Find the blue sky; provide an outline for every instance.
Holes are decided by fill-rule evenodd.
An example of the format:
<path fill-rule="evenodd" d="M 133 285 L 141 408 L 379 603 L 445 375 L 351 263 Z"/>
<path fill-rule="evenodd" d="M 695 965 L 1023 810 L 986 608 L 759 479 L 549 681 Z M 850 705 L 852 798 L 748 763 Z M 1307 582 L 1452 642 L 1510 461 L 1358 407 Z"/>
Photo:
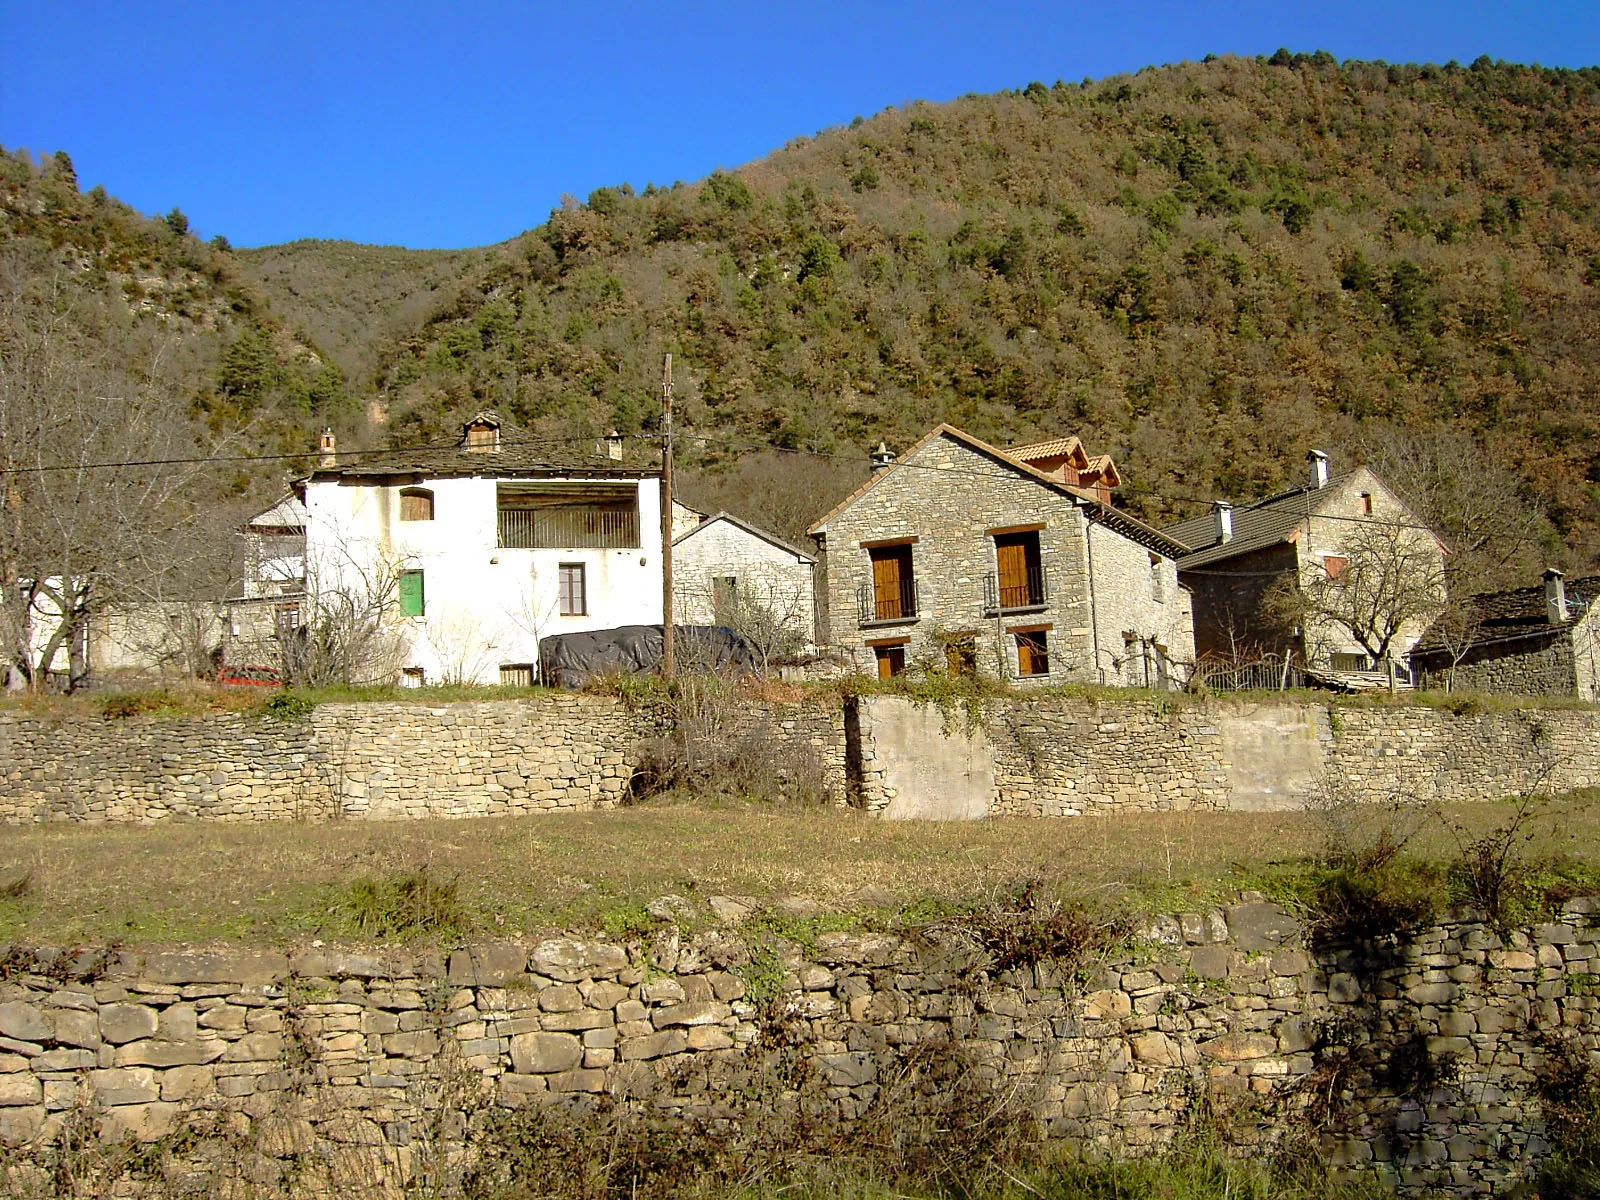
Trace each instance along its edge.
<path fill-rule="evenodd" d="M 221 233 L 243 246 L 322 236 L 432 248 L 499 241 L 542 221 L 564 192 L 582 196 L 601 184 L 686 181 L 760 156 L 790 139 L 895 104 L 1117 72 L 1214 54 L 1326 49 L 1341 58 L 1467 62 L 1479 55 L 1556 66 L 1600 64 L 1600 5 L 1589 3 L 1151 3 L 740 3 L 736 4 L 280 3 L 0 0 L 0 146 L 70 152 L 85 187 L 98 183 L 143 212 L 182 207 L 202 235 Z"/>

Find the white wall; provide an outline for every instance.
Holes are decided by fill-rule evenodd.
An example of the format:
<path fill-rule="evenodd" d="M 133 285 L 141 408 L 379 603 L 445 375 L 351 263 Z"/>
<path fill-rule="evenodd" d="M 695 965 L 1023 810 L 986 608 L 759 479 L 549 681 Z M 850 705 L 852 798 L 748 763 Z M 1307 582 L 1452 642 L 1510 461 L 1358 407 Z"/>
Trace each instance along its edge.
<path fill-rule="evenodd" d="M 424 571 L 425 614 L 420 618 L 395 617 L 411 637 L 406 666 L 421 668 L 428 683 L 453 677 L 484 684 L 498 683 L 500 666 L 537 663 L 540 636 L 636 624 L 657 624 L 663 619 L 659 488 L 654 480 L 614 480 L 639 486 L 640 547 L 631 549 L 509 549 L 497 547 L 496 480 L 455 477 L 423 483 L 434 494 L 434 521 L 399 521 L 399 488 L 318 482 L 308 484 L 308 573 L 313 591 L 342 587 L 361 590 L 365 578 L 400 569 Z M 586 567 L 588 614 L 581 616 L 559 616 L 558 566 L 578 562 Z"/>

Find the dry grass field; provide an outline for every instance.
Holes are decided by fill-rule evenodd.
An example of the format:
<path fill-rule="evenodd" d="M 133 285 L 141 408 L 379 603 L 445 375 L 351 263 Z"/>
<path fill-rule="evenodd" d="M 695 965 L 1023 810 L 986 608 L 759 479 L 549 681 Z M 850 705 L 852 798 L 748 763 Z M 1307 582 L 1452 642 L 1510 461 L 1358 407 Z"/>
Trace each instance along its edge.
<path fill-rule="evenodd" d="M 55 825 L 0 828 L 0 937 L 37 944 L 330 941 L 365 941 L 351 897 L 362 888 L 426 870 L 429 880 L 455 883 L 457 917 L 448 935 L 508 936 L 566 929 L 624 931 L 644 920 L 643 905 L 665 893 L 686 897 L 701 907 L 713 895 L 812 900 L 829 921 L 889 920 L 901 908 L 980 900 L 1034 880 L 1056 896 L 1097 909 L 1168 911 L 1228 900 L 1247 887 L 1292 897 L 1328 838 L 1327 819 L 1308 813 L 1176 813 L 1056 820 L 1003 819 L 970 824 L 890 823 L 845 810 L 787 810 L 698 800 L 584 814 L 470 821 L 247 825 L 170 824 L 144 828 Z M 1515 850 L 1525 861 L 1555 864 L 1568 889 L 1600 879 L 1600 794 L 1583 793 L 1550 801 Z M 1431 813 L 1405 851 L 1448 900 L 1448 864 L 1461 855 L 1462 842 L 1506 823 L 1509 804 L 1477 804 Z"/>

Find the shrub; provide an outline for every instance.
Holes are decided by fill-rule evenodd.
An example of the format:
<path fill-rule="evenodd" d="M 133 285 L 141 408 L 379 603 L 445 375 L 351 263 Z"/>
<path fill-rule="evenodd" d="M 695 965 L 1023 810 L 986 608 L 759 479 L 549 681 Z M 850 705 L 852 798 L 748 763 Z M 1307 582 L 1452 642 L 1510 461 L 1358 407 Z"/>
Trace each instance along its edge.
<path fill-rule="evenodd" d="M 446 937 L 466 931 L 471 923 L 469 909 L 460 897 L 456 879 L 438 879 L 424 867 L 382 878 L 361 878 L 350 884 L 338 907 L 347 921 L 361 936 L 377 940 L 423 936 Z"/>

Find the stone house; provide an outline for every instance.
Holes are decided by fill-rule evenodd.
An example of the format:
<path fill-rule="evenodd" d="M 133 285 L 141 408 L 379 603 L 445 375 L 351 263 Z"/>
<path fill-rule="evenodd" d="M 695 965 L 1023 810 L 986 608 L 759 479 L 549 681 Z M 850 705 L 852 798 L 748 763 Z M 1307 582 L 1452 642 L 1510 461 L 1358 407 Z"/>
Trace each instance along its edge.
<path fill-rule="evenodd" d="M 674 622 L 689 625 L 730 625 L 767 646 L 797 653 L 812 648 L 815 638 L 814 557 L 730 513 L 720 511 L 674 537 Z"/>
<path fill-rule="evenodd" d="M 1418 642 L 1409 655 L 1419 683 L 1427 687 L 1502 693 L 1574 696 L 1591 703 L 1600 697 L 1600 575 L 1566 581 L 1561 571 L 1550 569 L 1540 585 L 1470 596 L 1447 609 Z"/>
<path fill-rule="evenodd" d="M 626 468 L 617 463 L 617 448 L 588 455 L 552 447 L 505 427 L 490 413 L 480 413 L 464 426 L 460 440 L 451 448 L 375 453 L 340 461 L 329 433 L 324 434 L 321 463 L 302 484 L 306 514 L 305 565 L 307 605 L 315 606 L 331 594 L 382 607 L 404 642 L 401 682 L 534 683 L 541 636 L 662 622 L 662 569 L 659 470 Z"/>
<path fill-rule="evenodd" d="M 864 671 L 886 678 L 916 666 L 938 670 L 975 670 L 1009 680 L 1048 682 L 1103 682 L 1156 687 L 1181 685 L 1194 655 L 1189 600 L 1178 580 L 1175 561 L 1188 547 L 1111 506 L 1106 499 L 1114 472 L 1108 459 L 1095 464 L 1071 438 L 1003 451 L 948 425 L 939 425 L 898 459 L 875 454 L 875 475 L 808 530 L 818 546 L 818 640 Z"/>
<path fill-rule="evenodd" d="M 1167 526 L 1163 532 L 1191 549 L 1178 560 L 1179 579 L 1192 592 L 1195 646 L 1199 658 L 1232 661 L 1260 656 L 1291 657 L 1316 668 L 1353 672 L 1383 670 L 1346 629 L 1329 620 L 1315 620 L 1303 628 L 1285 629 L 1270 613 L 1269 595 L 1286 582 L 1303 590 L 1322 581 L 1337 580 L 1367 530 L 1388 529 L 1416 531 L 1406 544 L 1418 553 L 1421 571 L 1442 604 L 1444 546 L 1412 509 L 1370 468 L 1363 466 L 1330 477 L 1327 454 L 1314 450 L 1307 457 L 1309 468 L 1307 483 L 1255 502 L 1214 502 L 1211 513 Z M 1408 619 L 1391 646 L 1391 661 L 1401 662 L 1428 626 L 1427 618 Z"/>

